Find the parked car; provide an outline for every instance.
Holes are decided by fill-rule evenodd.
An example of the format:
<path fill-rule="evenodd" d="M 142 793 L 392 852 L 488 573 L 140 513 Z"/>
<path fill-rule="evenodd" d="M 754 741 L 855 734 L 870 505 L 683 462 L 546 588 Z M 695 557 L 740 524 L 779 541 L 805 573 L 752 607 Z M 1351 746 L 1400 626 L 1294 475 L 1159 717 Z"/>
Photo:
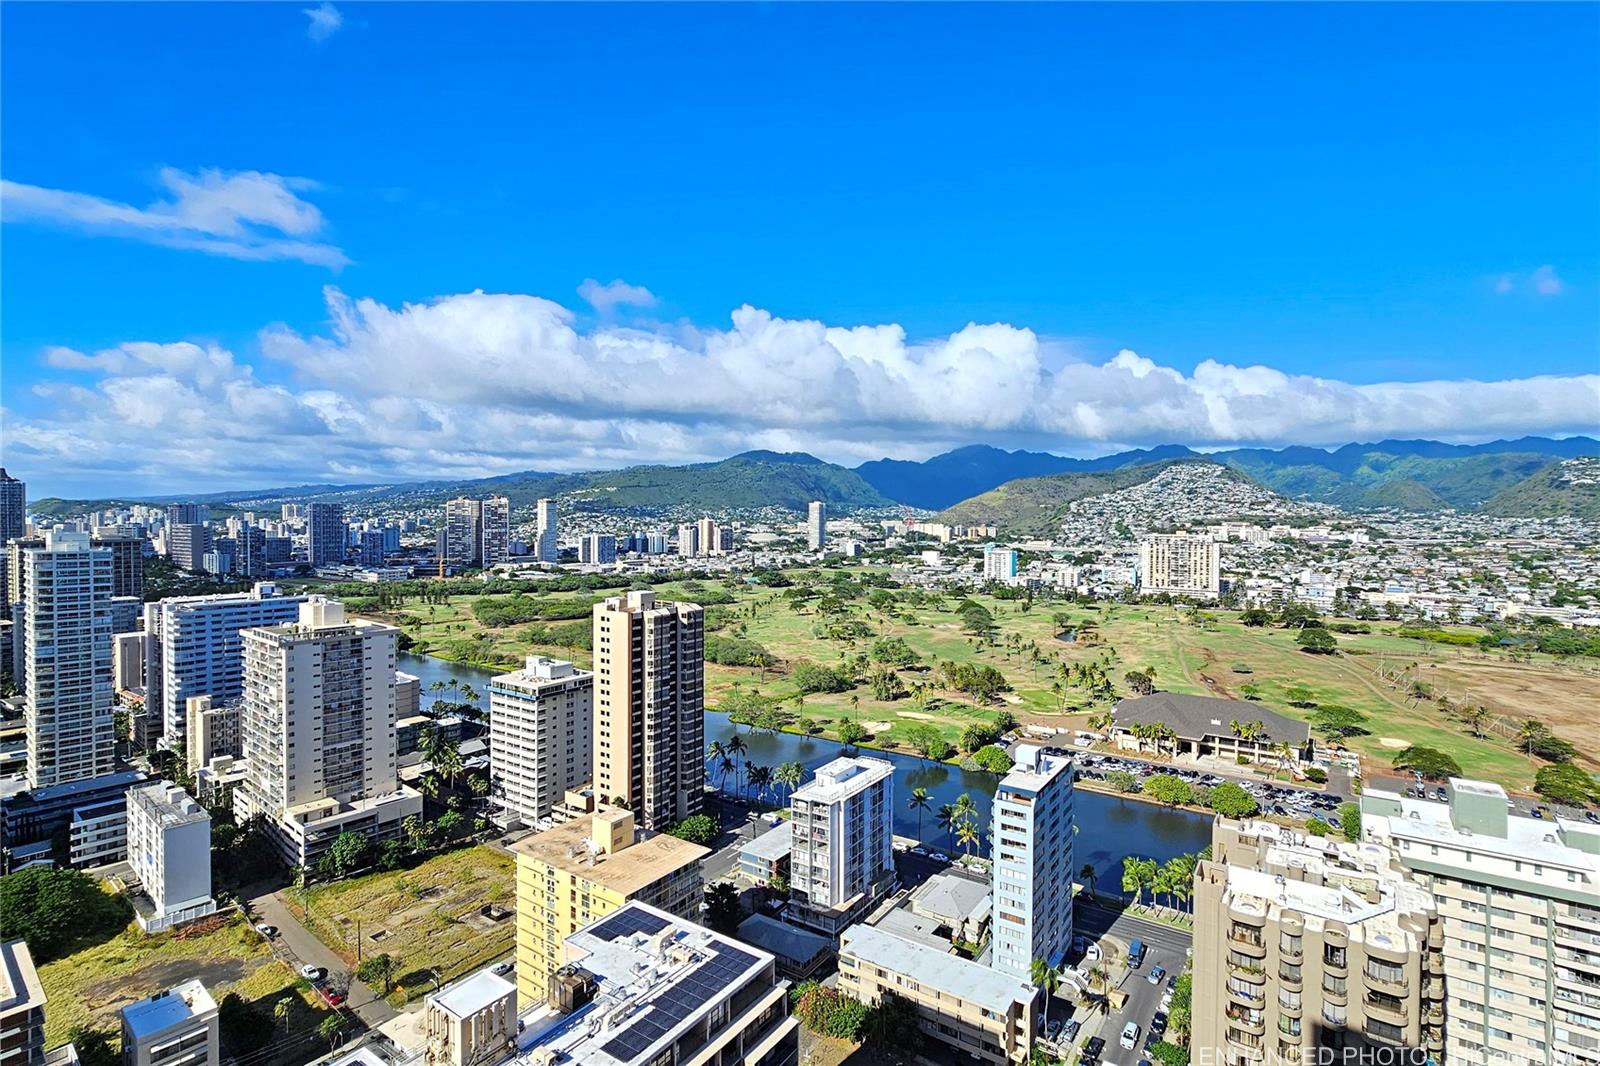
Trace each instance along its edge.
<path fill-rule="evenodd" d="M 1159 1037 L 1164 1034 L 1168 1023 L 1168 1018 L 1165 1012 L 1159 1011 L 1153 1015 L 1150 1025 L 1150 1030 L 1151 1034 Z"/>
<path fill-rule="evenodd" d="M 1080 1066 L 1095 1066 L 1104 1050 L 1105 1042 L 1103 1038 L 1096 1036 L 1087 1041 L 1079 1060 Z"/>
<path fill-rule="evenodd" d="M 1162 966 L 1154 966 L 1150 972 L 1147 979 L 1151 985 L 1159 985 L 1166 976 L 1167 972 Z"/>
<path fill-rule="evenodd" d="M 1102 956 L 1102 952 L 1098 944 L 1090 943 L 1086 948 L 1084 954 L 1084 961 L 1089 962 L 1096 962 L 1101 960 Z"/>
<path fill-rule="evenodd" d="M 1138 1045 L 1138 1041 L 1141 1029 L 1138 1024 L 1130 1021 L 1124 1027 L 1120 1036 L 1120 1046 L 1125 1049 L 1135 1049 Z"/>
<path fill-rule="evenodd" d="M 1435 791 L 1435 798 L 1440 801 L 1446 801 L 1448 798 L 1448 794 L 1445 788 L 1439 786 Z"/>
<path fill-rule="evenodd" d="M 310 980 L 315 980 L 320 979 L 323 975 L 323 970 L 319 967 L 309 964 L 304 964 L 300 969 L 300 975 L 304 978 Z"/>
<path fill-rule="evenodd" d="M 911 854 L 922 856 L 926 856 L 928 853 L 926 848 L 920 845 L 916 845 L 909 849 Z"/>
<path fill-rule="evenodd" d="M 936 862 L 945 863 L 950 862 L 950 858 L 947 854 L 940 852 L 933 852 L 930 857 Z"/>
<path fill-rule="evenodd" d="M 1045 1039 L 1049 1041 L 1055 1041 L 1059 1035 L 1063 1027 L 1061 1021 L 1053 1019 L 1047 1023 L 1044 1033 Z"/>
<path fill-rule="evenodd" d="M 321 998 L 331 1007 L 339 1007 L 345 1002 L 346 998 L 345 994 L 325 985 L 318 984 L 317 990 Z"/>
<path fill-rule="evenodd" d="M 497 975 L 504 976 L 511 974 L 516 966 L 512 960 L 504 960 L 494 966 L 492 972 Z"/>
<path fill-rule="evenodd" d="M 1600 814 L 1592 810 L 1585 810 L 1585 816 L 1586 820 L 1592 823 L 1600 823 Z"/>
<path fill-rule="evenodd" d="M 269 939 L 274 938 L 277 934 L 278 930 L 272 925 L 263 922 L 255 925 L 255 929 L 261 935 Z"/>
<path fill-rule="evenodd" d="M 1068 1021 L 1063 1030 L 1062 1039 L 1068 1042 L 1075 1040 L 1082 1027 L 1080 1021 L 1074 1019 Z"/>

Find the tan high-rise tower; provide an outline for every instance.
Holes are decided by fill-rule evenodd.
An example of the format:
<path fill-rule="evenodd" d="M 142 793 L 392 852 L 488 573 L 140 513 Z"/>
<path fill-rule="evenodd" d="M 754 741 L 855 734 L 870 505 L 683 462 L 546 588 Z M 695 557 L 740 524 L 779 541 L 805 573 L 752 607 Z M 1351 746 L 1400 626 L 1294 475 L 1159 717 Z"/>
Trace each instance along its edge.
<path fill-rule="evenodd" d="M 652 591 L 636 591 L 597 603 L 593 613 L 594 675 L 594 789 L 602 801 L 628 806 L 645 829 L 660 830 L 701 811 L 705 778 L 703 743 L 703 609 L 697 604 L 656 602 Z"/>

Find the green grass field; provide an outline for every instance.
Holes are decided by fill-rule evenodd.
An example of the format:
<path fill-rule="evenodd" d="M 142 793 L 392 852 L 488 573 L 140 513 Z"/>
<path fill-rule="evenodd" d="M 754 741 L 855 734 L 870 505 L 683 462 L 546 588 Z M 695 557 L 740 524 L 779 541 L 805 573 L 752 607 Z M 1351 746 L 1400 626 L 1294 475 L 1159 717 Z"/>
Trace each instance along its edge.
<path fill-rule="evenodd" d="M 779 590 L 709 580 L 688 589 L 665 584 L 656 591 L 665 598 L 732 597 L 735 602 L 715 608 L 719 634 L 757 641 L 780 661 L 773 670 L 707 664 L 707 703 L 714 708 L 736 690 L 778 700 L 834 738 L 841 723 L 853 719 L 875 733 L 874 743 L 892 747 L 899 732 L 913 723 L 931 723 L 953 744 L 964 726 L 1004 708 L 1027 723 L 1076 726 L 1109 704 L 1070 684 L 1059 684 L 1061 670 L 1083 661 L 1103 664 L 1120 696 L 1128 693 L 1124 673 L 1153 667 L 1159 689 L 1243 699 L 1247 682 L 1262 705 L 1294 717 L 1307 718 L 1320 706 L 1345 706 L 1367 715 L 1369 734 L 1346 742 L 1378 770 L 1388 770 L 1395 750 L 1412 743 L 1438 747 L 1454 756 L 1466 773 L 1520 789 L 1530 788 L 1536 766 L 1500 737 L 1474 738 L 1435 702 L 1412 696 L 1412 682 L 1421 680 L 1456 703 L 1481 703 L 1506 720 L 1536 716 L 1582 748 L 1600 705 L 1600 663 L 1557 661 L 1545 655 L 1517 664 L 1501 653 L 1428 644 L 1394 635 L 1396 623 L 1373 623 L 1370 635 L 1338 635 L 1340 655 L 1324 656 L 1301 652 L 1288 629 L 1244 627 L 1233 612 L 1215 611 L 1198 621 L 1170 607 L 1113 604 L 1063 605 L 1040 601 L 1027 611 L 1020 602 L 973 595 L 994 616 L 996 631 L 984 642 L 965 631 L 953 608 L 966 597 L 951 593 L 937 606 L 871 607 L 865 598 L 846 599 L 847 617 L 864 623 L 870 635 L 844 641 L 819 634 L 819 617 L 810 606 L 792 604 Z M 561 621 L 486 629 L 473 614 L 473 597 L 457 597 L 439 606 L 408 605 L 383 616 L 404 626 L 420 651 L 487 665 L 513 665 L 532 650 L 590 663 L 580 625 L 566 629 L 570 647 L 530 640 Z M 803 660 L 833 666 L 887 637 L 901 637 L 921 658 L 920 665 L 899 671 L 906 685 L 931 684 L 926 700 L 878 701 L 865 683 L 846 693 L 800 695 L 790 673 Z M 944 660 L 990 664 L 1004 674 L 1012 689 L 982 708 L 962 694 L 938 687 L 933 666 Z M 1311 707 L 1290 707 L 1285 693 L 1294 685 L 1311 689 Z M 1057 614 L 1083 635 L 1075 644 L 1057 639 Z M 574 614 L 594 598 L 571 593 Z"/>
<path fill-rule="evenodd" d="M 189 928 L 146 937 L 135 925 L 99 944 L 85 946 L 67 956 L 39 966 L 39 976 L 46 995 L 46 1047 L 63 1044 L 72 1030 L 80 1026 L 118 1032 L 117 1010 L 127 1004 L 191 978 L 199 978 L 218 1003 L 231 991 L 261 1006 L 267 1017 L 272 1017 L 272 1005 L 287 995 L 297 1005 L 283 1024 L 285 1033 L 313 1031 L 326 1012 L 309 988 L 272 956 L 266 943 L 244 919 L 236 916 L 203 922 Z"/>
<path fill-rule="evenodd" d="M 396 870 L 312 887 L 307 915 L 298 892 L 283 893 L 293 911 L 319 939 L 344 959 L 354 973 L 358 952 L 364 958 L 386 952 L 397 960 L 395 981 L 409 999 L 433 991 L 432 969 L 443 984 L 512 951 L 515 939 L 515 919 L 490 920 L 480 915 L 480 908 L 493 903 L 513 910 L 515 901 L 515 863 L 511 857 L 490 847 L 477 846 L 434 857 L 411 869 Z"/>

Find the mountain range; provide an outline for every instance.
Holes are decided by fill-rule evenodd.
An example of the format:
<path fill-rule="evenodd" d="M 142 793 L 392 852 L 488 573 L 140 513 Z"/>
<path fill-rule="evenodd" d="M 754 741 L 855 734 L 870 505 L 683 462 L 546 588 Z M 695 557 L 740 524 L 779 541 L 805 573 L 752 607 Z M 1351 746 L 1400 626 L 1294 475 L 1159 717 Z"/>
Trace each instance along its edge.
<path fill-rule="evenodd" d="M 1561 461 L 1578 457 L 1600 457 L 1600 441 L 1589 437 L 1523 439 L 1460 446 L 1427 440 L 1390 440 L 1329 450 L 1298 446 L 1279 449 L 1237 449 L 1203 454 L 1177 444 L 1084 459 L 977 445 L 959 448 L 920 462 L 884 458 L 849 469 L 804 453 L 746 452 L 721 461 L 677 466 L 648 465 L 581 473 L 529 471 L 478 479 L 383 484 L 309 485 L 180 497 L 212 504 L 219 512 L 275 506 L 278 502 L 332 500 L 361 505 L 429 506 L 458 495 L 504 494 L 520 509 L 542 496 L 559 496 L 568 511 L 625 511 L 752 509 L 770 505 L 800 511 L 809 500 L 821 499 L 840 511 L 903 505 L 941 511 L 1012 484 L 1010 496 L 1030 496 L 1033 510 L 1140 482 L 1175 460 L 1216 462 L 1282 495 L 1359 509 L 1387 507 L 1433 512 L 1449 508 L 1507 515 L 1574 514 L 1600 518 L 1600 486 L 1593 477 L 1572 477 Z M 37 500 L 31 509 L 45 515 L 71 515 L 131 502 L 161 503 L 180 496 L 137 500 Z M 1022 479 L 1046 479 L 1042 484 L 1012 485 Z M 1125 478 L 1104 476 L 1127 470 Z"/>

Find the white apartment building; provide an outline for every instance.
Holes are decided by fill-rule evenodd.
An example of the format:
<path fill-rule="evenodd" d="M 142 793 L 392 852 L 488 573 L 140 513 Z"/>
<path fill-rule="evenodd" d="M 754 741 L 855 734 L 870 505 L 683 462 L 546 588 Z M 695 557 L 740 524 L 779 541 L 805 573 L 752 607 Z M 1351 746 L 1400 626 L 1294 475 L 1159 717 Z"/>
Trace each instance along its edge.
<path fill-rule="evenodd" d="M 146 605 L 145 622 L 147 661 L 145 671 L 147 706 L 159 708 L 164 746 L 175 749 L 186 735 L 188 698 L 208 695 L 219 705 L 237 700 L 242 692 L 241 631 L 295 621 L 306 596 L 281 596 L 275 583 L 257 583 L 250 592 L 169 598 Z"/>
<path fill-rule="evenodd" d="M 93 548 L 88 533 L 46 532 L 43 547 L 24 550 L 21 558 L 23 675 L 26 679 L 25 720 L 29 789 L 39 789 L 104 776 L 114 771 L 115 735 L 113 703 L 111 590 L 112 584 L 112 552 Z"/>
<path fill-rule="evenodd" d="M 47 999 L 26 942 L 19 939 L 0 943 L 0 1066 L 42 1066 L 53 1057 L 45 1054 L 44 1013 Z M 0 468 L 0 480 L 5 472 Z"/>
<path fill-rule="evenodd" d="M 128 1066 L 217 1066 L 220 1059 L 219 1017 L 216 1003 L 200 981 L 192 979 L 120 1009 L 123 1062 Z"/>
<path fill-rule="evenodd" d="M 464 497 L 459 497 L 446 501 L 443 549 L 446 563 L 452 566 L 467 566 L 477 563 L 480 557 L 483 519 L 483 506 L 481 501 Z"/>
<path fill-rule="evenodd" d="M 1030 979 L 1032 962 L 1038 958 L 1060 967 L 1072 938 L 1073 915 L 1071 885 L 1076 869 L 1073 863 L 1074 808 L 1073 766 L 1069 759 L 1046 753 L 1042 747 L 1024 744 L 1017 748 L 1015 766 L 1001 779 L 993 805 L 991 836 L 993 855 L 992 967 L 1017 978 Z"/>
<path fill-rule="evenodd" d="M 808 506 L 807 523 L 807 542 L 809 550 L 816 552 L 824 550 L 826 543 L 826 505 L 824 501 L 811 501 Z"/>
<path fill-rule="evenodd" d="M 423 1011 L 424 1059 L 426 1066 L 483 1066 L 503 1060 L 511 1055 L 517 1030 L 517 991 L 514 983 L 486 968 L 470 975 L 426 997 Z"/>
<path fill-rule="evenodd" d="M 130 789 L 127 796 L 127 854 L 143 898 L 135 898 L 135 917 L 143 932 L 154 934 L 217 911 L 211 893 L 210 814 L 176 784 L 162 780 Z"/>
<path fill-rule="evenodd" d="M 244 631 L 243 747 L 247 773 L 234 798 L 239 818 L 261 815 L 290 866 L 311 866 L 341 832 L 357 832 L 375 840 L 396 835 L 403 818 L 422 813 L 422 796 L 398 781 L 395 705 L 396 627 L 346 617 L 341 602 L 313 596 L 302 605 L 297 623 Z"/>
<path fill-rule="evenodd" d="M 509 500 L 503 496 L 493 496 L 482 501 L 478 555 L 482 567 L 486 569 L 495 565 L 506 562 L 510 559 L 511 527 L 511 509 Z"/>
<path fill-rule="evenodd" d="M 558 526 L 558 513 L 556 500 L 552 498 L 539 498 L 536 503 L 536 557 L 541 562 L 555 563 L 559 561 Z"/>
<path fill-rule="evenodd" d="M 698 556 L 701 552 L 698 526 L 694 524 L 682 524 L 678 527 L 677 536 L 677 552 L 680 557 L 689 558 Z"/>
<path fill-rule="evenodd" d="M 990 546 L 985 548 L 983 560 L 983 578 L 987 581 L 1012 582 L 1018 575 L 1018 552 L 1014 549 Z"/>
<path fill-rule="evenodd" d="M 530 655 L 523 669 L 491 678 L 488 688 L 490 711 L 490 780 L 500 811 L 495 820 L 506 825 L 519 821 L 530 825 L 547 816 L 568 790 L 577 790 L 592 774 L 594 674 L 576 668 L 571 662 Z"/>
<path fill-rule="evenodd" d="M 792 799 L 791 901 L 790 919 L 833 937 L 856 920 L 897 884 L 892 850 L 893 768 L 889 761 L 862 757 L 840 757 L 818 768 L 812 781 L 794 792 Z"/>
<path fill-rule="evenodd" d="M 1140 591 L 1148 593 L 1168 593 L 1196 596 L 1217 596 L 1220 591 L 1220 544 L 1206 534 L 1149 534 L 1140 544 L 1139 573 Z"/>
<path fill-rule="evenodd" d="M 1451 778 L 1445 804 L 1369 787 L 1361 796 L 1363 837 L 1395 849 L 1402 864 L 1431 886 L 1444 927 L 1445 1007 L 1445 1060 L 1452 1063 L 1543 1066 L 1555 1062 L 1578 1066 L 1600 1063 L 1600 826 L 1564 819 L 1538 819 L 1512 814 L 1504 790 L 1492 783 Z"/>

